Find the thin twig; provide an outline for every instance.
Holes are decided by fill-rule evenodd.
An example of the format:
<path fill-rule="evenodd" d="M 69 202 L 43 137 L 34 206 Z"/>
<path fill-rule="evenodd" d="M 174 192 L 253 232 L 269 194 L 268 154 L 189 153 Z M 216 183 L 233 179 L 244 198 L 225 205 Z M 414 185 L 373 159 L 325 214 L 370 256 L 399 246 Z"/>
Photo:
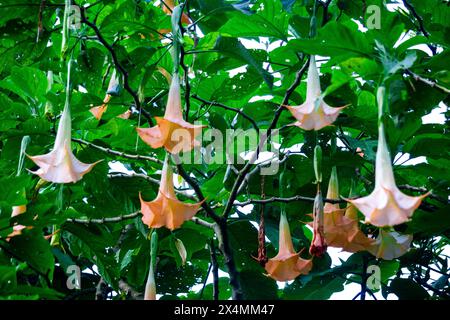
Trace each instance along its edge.
<path fill-rule="evenodd" d="M 191 97 L 201 102 L 209 105 L 219 107 L 228 110 L 230 110 L 239 114 L 250 122 L 255 129 L 255 130 L 259 131 L 259 128 L 255 120 L 241 110 L 237 108 L 231 107 L 218 102 L 213 101 L 209 101 L 198 96 L 194 94 L 195 95 L 191 95 Z"/>
<path fill-rule="evenodd" d="M 430 37 L 430 35 L 424 26 L 424 22 L 423 18 L 419 15 L 415 9 L 407 0 L 403 0 L 403 4 L 414 17 L 417 21 L 419 25 L 419 29 L 424 36 L 428 38 Z M 436 53 L 436 47 L 430 44 L 428 45 L 434 56 Z"/>
<path fill-rule="evenodd" d="M 450 89 L 440 85 L 434 81 L 430 80 L 420 76 L 413 72 L 409 69 L 406 69 L 406 72 L 416 80 L 428 85 L 431 87 L 439 89 L 445 93 L 450 94 Z"/>
<path fill-rule="evenodd" d="M 214 211 L 208 203 L 201 190 L 201 189 L 198 184 L 184 169 L 181 164 L 177 164 L 178 173 L 191 187 L 195 192 L 197 196 L 198 199 L 202 202 L 202 206 L 205 211 L 206 211 L 207 215 L 211 218 L 216 222 L 220 222 L 220 218 Z"/>
<path fill-rule="evenodd" d="M 120 151 L 113 150 L 109 148 L 104 147 L 94 144 L 94 143 L 83 140 L 82 139 L 72 138 L 72 142 L 73 141 L 80 144 L 86 145 L 88 146 L 109 154 L 125 158 L 136 160 L 144 160 L 154 162 L 161 165 L 163 164 L 163 161 L 159 160 L 158 158 L 147 156 L 135 154 L 128 154 L 124 152 Z"/>
<path fill-rule="evenodd" d="M 246 201 L 242 202 L 239 202 L 235 201 L 233 205 L 242 207 L 251 204 L 264 204 L 276 202 L 285 203 L 295 202 L 300 201 L 311 202 L 313 203 L 315 199 L 313 197 L 309 197 L 301 196 L 298 195 L 296 196 L 286 198 L 278 197 L 273 197 L 265 199 L 250 199 Z M 346 203 L 346 201 L 344 200 L 328 199 L 324 199 L 324 202 L 332 203 L 333 204 L 337 204 Z"/>

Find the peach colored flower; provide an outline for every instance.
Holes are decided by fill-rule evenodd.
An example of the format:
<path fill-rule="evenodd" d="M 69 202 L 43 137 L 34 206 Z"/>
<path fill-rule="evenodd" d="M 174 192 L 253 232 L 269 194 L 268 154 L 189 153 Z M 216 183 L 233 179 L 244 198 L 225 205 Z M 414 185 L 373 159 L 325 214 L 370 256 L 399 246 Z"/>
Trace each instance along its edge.
<path fill-rule="evenodd" d="M 115 70 L 114 69 L 111 78 L 109 82 L 107 91 L 102 105 L 91 108 L 90 111 L 97 120 L 101 120 L 102 116 L 106 111 L 108 107 L 108 104 L 112 96 L 116 96 L 119 95 L 120 87 L 120 82 Z M 118 116 L 119 118 L 128 119 L 131 113 L 129 110 L 124 113 Z"/>
<path fill-rule="evenodd" d="M 117 116 L 119 118 L 126 120 L 130 118 L 131 114 L 132 114 L 130 110 L 128 110 L 123 113 Z"/>
<path fill-rule="evenodd" d="M 265 265 L 265 269 L 270 277 L 278 281 L 289 281 L 294 279 L 301 274 L 308 274 L 312 268 L 312 260 L 306 260 L 299 257 L 300 252 L 296 253 L 294 249 L 291 236 L 288 222 L 285 214 L 281 214 L 279 228 L 279 247 L 278 254 L 274 257 L 268 260 Z"/>
<path fill-rule="evenodd" d="M 378 258 L 381 258 L 385 260 L 391 260 L 399 257 L 406 253 L 409 249 L 411 245 L 413 239 L 412 235 L 401 234 L 393 230 L 394 229 L 389 230 L 379 229 L 379 234 L 375 241 L 368 249 L 370 253 Z"/>
<path fill-rule="evenodd" d="M 342 248 L 344 251 L 353 252 L 364 251 L 373 243 L 373 239 L 368 238 L 359 228 L 359 222 L 356 214 L 355 216 L 355 208 L 351 205 L 345 209 L 340 209 L 339 204 L 326 203 L 324 207 L 324 230 L 325 240 L 328 245 L 332 247 Z M 327 199 L 339 199 L 339 187 L 336 167 L 333 167 L 329 183 L 327 195 Z"/>
<path fill-rule="evenodd" d="M 8 240 L 13 237 L 21 234 L 23 229 L 28 228 L 30 228 L 19 224 L 17 224 L 13 226 L 13 232 L 12 232 L 7 236 L 7 240 Z M 21 205 L 19 206 L 13 206 L 11 217 L 15 217 L 26 212 L 27 208 L 26 205 Z"/>
<path fill-rule="evenodd" d="M 57 183 L 65 183 L 76 182 L 82 179 L 83 175 L 91 171 L 94 165 L 101 161 L 101 160 L 91 164 L 81 163 L 73 154 L 71 148 L 71 120 L 68 100 L 66 103 L 59 124 L 53 150 L 49 153 L 43 155 L 33 156 L 28 156 L 31 160 L 37 164 L 40 168 L 32 173 L 36 174 L 46 181 Z"/>
<path fill-rule="evenodd" d="M 366 222 L 379 227 L 398 225 L 408 221 L 419 206 L 423 198 L 427 196 L 429 193 L 416 197 L 407 195 L 401 192 L 396 185 L 390 155 L 385 137 L 384 126 L 380 121 L 379 130 L 378 145 L 376 157 L 375 180 L 375 187 L 371 194 L 365 197 L 352 200 L 348 199 L 346 200 L 356 206 L 366 217 Z M 381 111 L 384 97 L 384 90 L 380 90 L 378 96 L 378 103 Z"/>
<path fill-rule="evenodd" d="M 287 106 L 287 107 L 291 113 L 297 120 L 293 125 L 297 126 L 305 130 L 319 130 L 333 123 L 337 118 L 340 112 L 345 107 L 334 108 L 325 103 L 321 91 L 319 73 L 318 73 L 314 56 L 311 56 L 309 66 L 307 81 L 307 94 L 305 102 L 299 106 Z"/>
<path fill-rule="evenodd" d="M 181 104 L 180 85 L 179 74 L 175 73 L 172 79 L 166 108 L 164 117 L 155 117 L 157 124 L 156 126 L 149 128 L 137 128 L 137 131 L 142 140 L 153 148 L 158 148 L 163 147 L 170 153 L 175 154 L 181 151 L 186 152 L 199 145 L 199 142 L 194 139 L 201 133 L 201 129 L 206 126 L 198 125 L 194 125 L 185 121 L 183 118 Z"/>
<path fill-rule="evenodd" d="M 100 120 L 102 117 L 103 113 L 107 110 L 108 104 L 111 98 L 111 96 L 110 94 L 106 94 L 106 95 L 101 106 L 92 107 L 90 110 L 90 111 L 97 120 Z"/>
<path fill-rule="evenodd" d="M 155 200 L 149 202 L 143 201 L 141 194 L 139 194 L 141 205 L 141 211 L 143 215 L 142 220 L 144 224 L 151 228 L 159 228 L 164 226 L 169 229 L 172 230 L 179 228 L 184 222 L 191 219 L 197 212 L 201 205 L 201 203 L 184 203 L 178 200 L 175 194 L 172 170 L 166 159 L 163 167 L 159 191 Z"/>

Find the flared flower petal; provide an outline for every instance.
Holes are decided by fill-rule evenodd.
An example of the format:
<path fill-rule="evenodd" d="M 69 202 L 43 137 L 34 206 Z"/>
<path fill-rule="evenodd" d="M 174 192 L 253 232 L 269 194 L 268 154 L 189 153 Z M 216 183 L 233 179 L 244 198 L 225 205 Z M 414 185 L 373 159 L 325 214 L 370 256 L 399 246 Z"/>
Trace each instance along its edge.
<path fill-rule="evenodd" d="M 155 117 L 157 124 L 156 126 L 149 128 L 137 128 L 138 134 L 144 142 L 153 148 L 158 148 L 163 147 L 170 153 L 175 154 L 188 151 L 199 145 L 199 142 L 194 139 L 201 133 L 201 129 L 206 126 L 199 125 L 195 125 L 185 121 L 182 114 L 180 90 L 179 76 L 176 72 L 172 78 L 172 82 L 170 87 L 168 100 L 164 117 Z"/>
<path fill-rule="evenodd" d="M 293 125 L 297 126 L 305 130 L 319 130 L 333 123 L 337 118 L 341 110 L 347 106 L 336 108 L 331 107 L 324 102 L 320 86 L 320 80 L 315 61 L 315 57 L 311 55 L 307 80 L 307 96 L 305 102 L 299 106 L 287 106 L 288 109 L 297 120 Z"/>
<path fill-rule="evenodd" d="M 368 249 L 371 254 L 378 258 L 381 258 L 385 260 L 391 260 L 399 257 L 406 253 L 409 249 L 411 245 L 413 239 L 412 235 L 401 234 L 393 230 L 387 231 L 380 228 L 379 234 L 375 241 Z"/>
<path fill-rule="evenodd" d="M 285 214 L 281 214 L 279 229 L 279 250 L 277 255 L 273 258 L 268 260 L 264 267 L 270 277 L 278 281 L 290 281 L 302 274 L 308 274 L 312 268 L 312 260 L 303 259 L 299 257 L 300 253 L 296 253 L 294 249 L 291 236 L 288 222 Z"/>
<path fill-rule="evenodd" d="M 91 164 L 87 164 L 79 161 L 73 154 L 71 148 L 71 125 L 70 112 L 67 102 L 60 120 L 53 150 L 47 154 L 35 156 L 27 156 L 41 168 L 31 173 L 36 174 L 46 181 L 57 183 L 74 183 L 82 179 L 83 175 L 89 172 L 98 161 Z"/>
<path fill-rule="evenodd" d="M 62 148 L 54 149 L 48 154 L 36 156 L 29 156 L 30 159 L 37 164 L 40 168 L 32 173 L 40 176 L 43 180 L 55 183 L 74 183 L 82 179 L 83 175 L 91 171 L 95 164 L 101 161 L 90 164 L 87 164 L 79 161 L 73 154 L 71 150 L 67 146 L 66 142 Z"/>
<path fill-rule="evenodd" d="M 198 211 L 202 203 L 186 203 L 179 201 L 176 197 L 173 182 L 173 174 L 167 160 L 166 160 L 164 164 L 159 191 L 155 200 L 149 202 L 143 201 L 141 194 L 139 195 L 141 204 L 141 211 L 143 215 L 142 222 L 151 228 L 156 228 L 165 227 L 171 230 L 177 229 L 186 221 L 191 219 Z"/>

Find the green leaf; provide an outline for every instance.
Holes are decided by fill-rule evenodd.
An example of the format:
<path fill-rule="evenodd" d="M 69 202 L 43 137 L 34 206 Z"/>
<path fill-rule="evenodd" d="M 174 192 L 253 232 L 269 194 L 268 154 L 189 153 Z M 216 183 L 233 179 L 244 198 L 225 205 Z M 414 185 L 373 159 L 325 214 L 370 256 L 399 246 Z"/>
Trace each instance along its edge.
<path fill-rule="evenodd" d="M 371 43 L 369 39 L 358 31 L 356 24 L 350 25 L 346 25 L 333 21 L 329 21 L 323 28 L 319 29 L 317 38 L 311 39 L 294 39 L 289 42 L 289 46 L 293 49 L 311 54 L 334 57 L 338 57 L 343 60 L 353 56 L 371 58 L 373 51 Z"/>
<path fill-rule="evenodd" d="M 273 84 L 273 76 L 263 69 L 261 64 L 256 61 L 248 49 L 243 46 L 238 39 L 230 37 L 219 36 L 215 44 L 214 49 L 220 51 L 221 53 L 244 62 L 256 70 L 269 87 L 270 89 Z"/>
<path fill-rule="evenodd" d="M 430 297 L 425 289 L 414 281 L 410 279 L 397 278 L 397 279 L 392 280 L 389 287 L 389 291 L 397 295 L 400 300 L 424 300 Z"/>
<path fill-rule="evenodd" d="M 286 40 L 287 23 L 287 17 L 286 13 L 282 11 L 281 2 L 279 1 L 268 0 L 264 1 L 261 1 L 264 9 L 250 15 L 239 12 L 235 13 L 232 19 L 228 20 L 219 30 L 221 33 L 235 37 L 259 37 L 263 36 L 272 37 L 283 40 Z"/>
<path fill-rule="evenodd" d="M 3 266 L 0 265 L 0 295 L 10 292 L 11 292 L 15 289 L 17 285 L 16 268 L 13 267 Z"/>
<path fill-rule="evenodd" d="M 319 276 L 314 278 L 303 285 L 299 279 L 295 281 L 284 289 L 283 294 L 283 299 L 308 300 L 320 300 L 327 299 L 334 293 L 342 291 L 344 287 L 345 278 L 337 277 L 330 275 L 325 276 Z"/>
<path fill-rule="evenodd" d="M 36 229 L 24 229 L 21 235 L 13 237 L 9 243 L 9 247 L 12 253 L 19 259 L 27 263 L 35 270 L 49 279 L 52 279 L 54 267 L 54 258 L 48 241 L 44 239 L 42 232 Z"/>
<path fill-rule="evenodd" d="M 240 278 L 242 290 L 244 296 L 246 300 L 271 300 L 278 299 L 277 290 L 277 286 L 276 281 L 266 276 L 261 272 L 247 270 L 240 273 Z"/>

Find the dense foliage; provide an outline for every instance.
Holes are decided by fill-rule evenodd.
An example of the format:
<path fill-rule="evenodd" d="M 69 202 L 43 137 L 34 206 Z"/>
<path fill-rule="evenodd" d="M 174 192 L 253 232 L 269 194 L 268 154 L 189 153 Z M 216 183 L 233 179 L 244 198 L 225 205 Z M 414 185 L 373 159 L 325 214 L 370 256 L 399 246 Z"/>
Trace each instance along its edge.
<path fill-rule="evenodd" d="M 183 15 L 177 14 L 172 1 L 134 0 L 71 1 L 81 7 L 79 24 L 69 30 L 67 45 L 63 45 L 64 0 L 0 1 L 0 299 L 142 299 L 150 267 L 150 229 L 142 221 L 139 192 L 147 202 L 157 196 L 162 165 L 166 155 L 164 148 L 152 148 L 139 138 L 135 128 L 154 126 L 154 117 L 163 117 L 175 61 L 170 51 L 175 40 L 179 46 L 182 103 L 185 119 L 225 133 L 227 129 L 279 129 L 279 171 L 272 175 L 260 175 L 261 164 L 209 163 L 203 158 L 192 164 L 174 165 L 178 199 L 190 203 L 204 200 L 196 218 L 171 231 L 165 227 L 154 229 L 159 239 L 154 258 L 156 290 L 159 299 L 327 299 L 353 282 L 360 285 L 359 297 L 397 297 L 401 299 L 448 299 L 450 294 L 448 264 L 450 221 L 448 197 L 450 160 L 449 155 L 448 110 L 437 117 L 443 120 L 425 124 L 422 117 L 447 110 L 450 82 L 449 63 L 450 7 L 448 1 L 426 0 L 391 1 L 235 0 L 191 0 L 181 5 Z M 409 221 L 395 226 L 397 232 L 414 236 L 409 251 L 392 260 L 378 259 L 365 250 L 342 257 L 336 250 L 313 258 L 311 271 L 280 287 L 255 258 L 266 249 L 268 258 L 274 257 L 278 250 L 280 212 L 285 211 L 296 251 L 306 248 L 300 256 L 310 259 L 308 251 L 313 235 L 309 226 L 315 194 L 314 149 L 319 144 L 322 150 L 322 191 L 324 195 L 334 165 L 337 169 L 341 196 L 366 196 L 374 189 L 375 160 L 378 140 L 377 89 L 382 83 L 386 88 L 387 111 L 382 118 L 397 184 L 404 193 L 416 196 L 431 191 Z M 92 163 L 104 159 L 75 183 L 49 183 L 32 173 L 39 167 L 26 156 L 44 155 L 52 149 L 66 98 L 67 61 L 71 60 L 71 88 L 72 152 L 81 162 Z M 334 107 L 348 105 L 333 124 L 315 132 L 289 125 L 295 120 L 285 105 L 301 105 L 306 98 L 309 55 L 315 55 L 320 67 L 320 80 L 326 103 Z M 381 268 L 381 288 L 368 288 L 366 284 L 371 264 Z M 373 225 L 360 223 L 361 231 L 374 238 L 381 230 Z M 90 109 L 107 104 L 108 108 L 96 118 Z M 256 145 L 243 142 L 240 151 L 255 151 Z M 171 21 L 172 9 L 180 22 L 174 31 Z M 76 284 L 77 266 L 81 272 L 81 285 Z M 263 216 L 265 235 L 258 234 Z M 25 212 L 10 217 L 14 207 Z M 310 32 L 312 16 L 318 32 Z M 332 265 L 331 255 L 344 258 Z M 11 236 L 18 225 L 27 226 Z M 53 84 L 47 80 L 53 72 Z"/>

